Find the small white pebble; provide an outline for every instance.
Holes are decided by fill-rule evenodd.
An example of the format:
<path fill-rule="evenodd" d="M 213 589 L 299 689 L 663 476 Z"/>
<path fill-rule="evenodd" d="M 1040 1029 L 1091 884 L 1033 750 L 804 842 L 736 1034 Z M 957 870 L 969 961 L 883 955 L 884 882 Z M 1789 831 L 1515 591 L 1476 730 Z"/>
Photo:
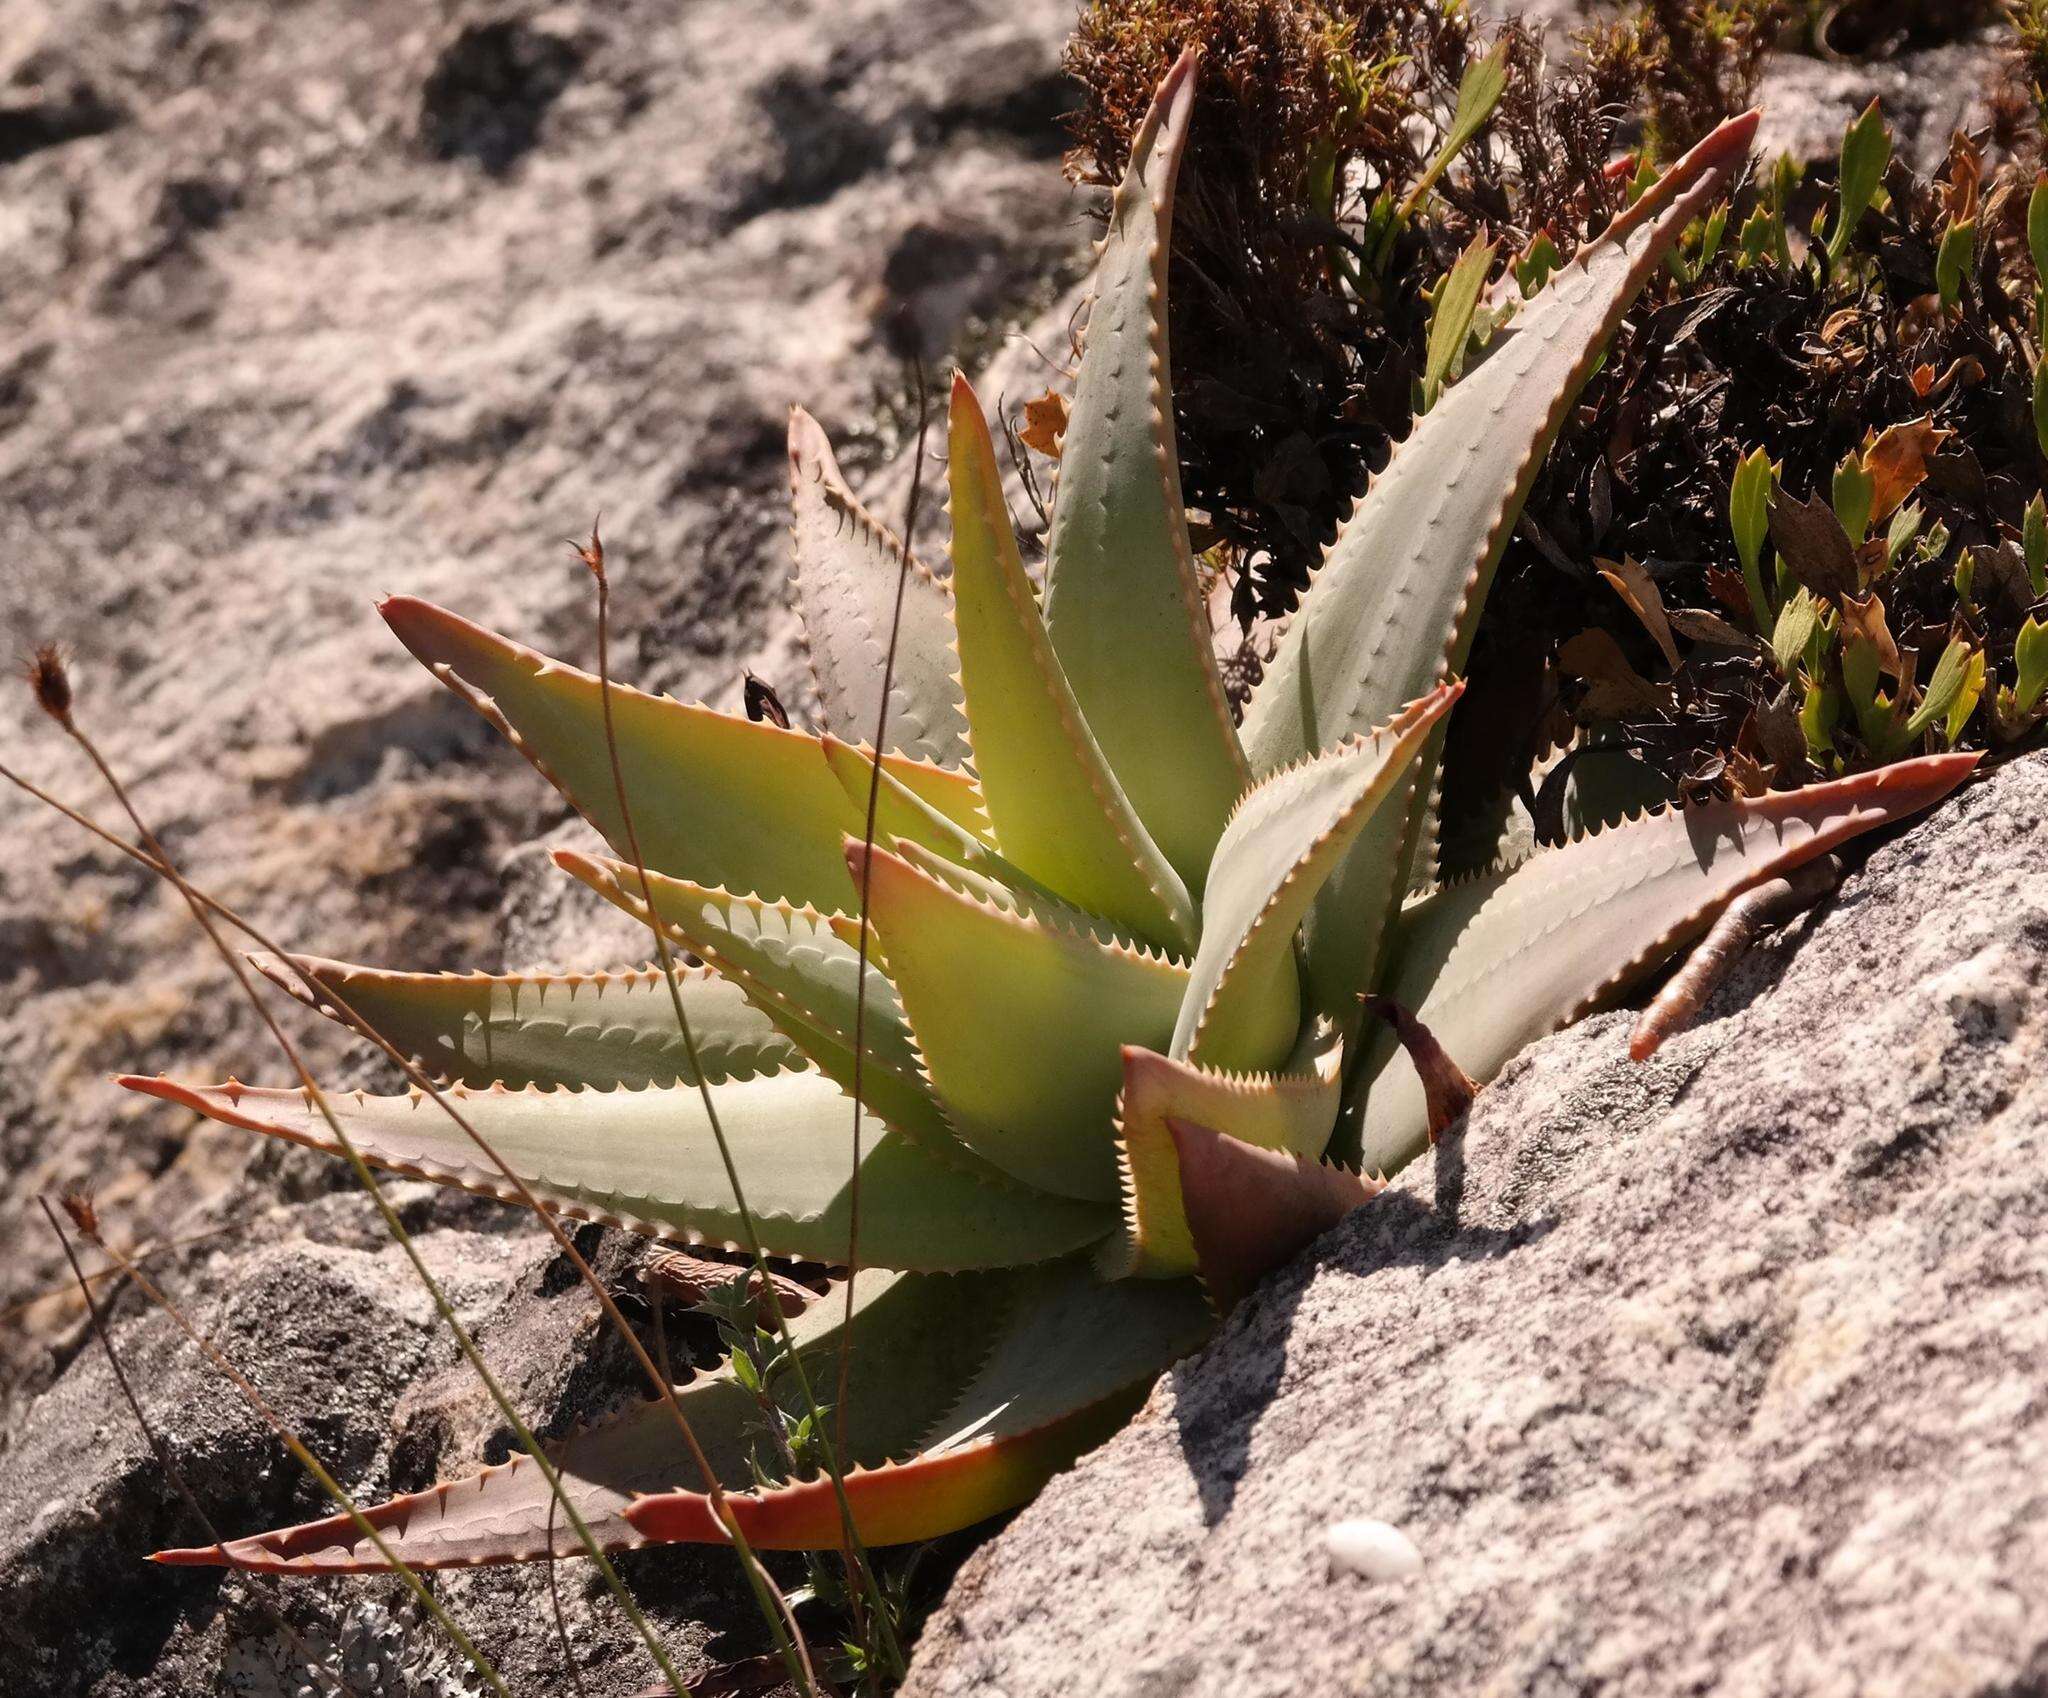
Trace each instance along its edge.
<path fill-rule="evenodd" d="M 1407 1580 L 1421 1573 L 1424 1559 L 1414 1543 L 1399 1529 L 1387 1523 L 1369 1519 L 1351 1519 L 1330 1524 L 1325 1535 L 1326 1546 L 1334 1567 L 1375 1582 Z"/>

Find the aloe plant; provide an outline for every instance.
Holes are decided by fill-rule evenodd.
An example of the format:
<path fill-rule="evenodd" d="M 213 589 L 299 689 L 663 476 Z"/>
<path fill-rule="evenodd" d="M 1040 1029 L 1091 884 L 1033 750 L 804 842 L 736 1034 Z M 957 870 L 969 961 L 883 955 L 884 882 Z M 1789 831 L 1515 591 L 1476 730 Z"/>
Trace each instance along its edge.
<path fill-rule="evenodd" d="M 515 743 L 627 860 L 562 852 L 561 866 L 698 957 L 678 983 L 696 1043 L 682 1043 L 662 973 L 412 975 L 307 958 L 298 964 L 427 1068 L 549 1208 L 676 1242 L 733 1246 L 745 1233 L 698 1083 L 707 1083 L 764 1252 L 843 1266 L 851 1260 L 850 1180 L 858 1148 L 861 1226 L 852 1289 L 791 1319 L 795 1348 L 823 1368 L 847 1344 L 845 1493 L 862 1539 L 882 1544 L 934 1536 L 1015 1504 L 1122 1420 L 1256 1278 L 1374 1191 L 1432 1136 L 1425 1084 L 1360 1008 L 1367 993 L 1392 998 L 1480 1080 L 1528 1040 L 1626 988 L 1746 889 L 1945 792 L 1971 759 L 1939 756 L 1792 794 L 1656 814 L 1446 889 L 1411 896 L 1445 717 L 1497 559 L 1534 472 L 1631 299 L 1747 154 L 1753 118 L 1719 129 L 1496 331 L 1482 360 L 1443 392 L 1357 506 L 1304 597 L 1239 729 L 1222 690 L 1178 485 L 1164 298 L 1171 199 L 1195 75 L 1186 59 L 1162 83 L 1113 204 L 1065 440 L 1041 595 L 1022 564 L 984 415 L 960 379 L 950 409 L 951 577 L 908 563 L 898 609 L 899 545 L 850 492 L 814 422 L 791 419 L 795 584 L 817 686 L 818 730 L 809 733 L 619 688 L 415 599 L 388 600 L 382 614 L 414 654 Z M 566 1445 L 561 1473 L 588 1524 L 609 1545 L 726 1538 L 658 1404 Z M 371 1512 L 406 1562 L 428 1567 L 570 1555 L 539 1471 L 519 1460 Z M 844 1535 L 831 1482 L 799 1477 L 758 1488 L 749 1471 L 760 1408 L 749 1374 L 729 1367 L 677 1394 L 755 1547 L 835 1547 Z M 383 1167 L 497 1195 L 465 1135 L 420 1094 L 332 1098 L 351 1142 Z M 335 1518 L 161 1559 L 317 1572 L 379 1566 L 354 1526 Z M 334 1135 L 298 1091 L 128 1080 L 223 1122 L 326 1149 Z M 880 755 L 859 743 L 878 723 L 892 622 L 899 636 Z"/>

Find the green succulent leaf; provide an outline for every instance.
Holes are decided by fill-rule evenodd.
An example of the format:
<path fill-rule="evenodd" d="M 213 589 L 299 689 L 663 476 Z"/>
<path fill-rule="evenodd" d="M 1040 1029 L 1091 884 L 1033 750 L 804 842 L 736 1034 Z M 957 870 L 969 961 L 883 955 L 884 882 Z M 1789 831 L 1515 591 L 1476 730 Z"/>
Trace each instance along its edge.
<path fill-rule="evenodd" d="M 1495 339 L 1488 356 L 1418 422 L 1356 508 L 1312 581 L 1247 709 L 1243 739 L 1255 772 L 1270 773 L 1370 729 L 1462 667 L 1497 561 L 1548 447 L 1629 304 L 1690 221 L 1706 210 L 1748 150 L 1754 116 L 1726 123 L 1662 178 L 1604 239 L 1562 269 Z M 1415 802 L 1376 819 L 1331 879 L 1309 919 L 1307 957 L 1313 1007 L 1349 1025 L 1355 1024 L 1357 995 L 1371 980 L 1414 836 Z M 1428 794 L 1437 757 L 1430 750 L 1414 766 L 1415 794 Z"/>
<path fill-rule="evenodd" d="M 1890 160 L 1892 143 L 1878 103 L 1875 98 L 1845 130 L 1840 161 L 1837 215 L 1826 244 L 1830 262 L 1839 262 L 1846 252 L 1855 229 L 1871 205 Z"/>
<path fill-rule="evenodd" d="M 986 420 L 966 380 L 955 374 L 950 422 L 950 476 L 957 639 L 975 763 L 1000 852 L 1067 900 L 1110 918 L 1139 936 L 1172 948 L 1193 943 L 1196 919 L 1186 886 L 1151 838 L 1107 764 L 1054 651 L 1019 553 Z"/>
<path fill-rule="evenodd" d="M 1946 646 L 1922 693 L 1921 701 L 1907 719 L 1906 732 L 1909 740 L 1920 736 L 1939 720 L 1945 720 L 1969 681 L 1972 648 L 1960 638 L 1952 638 Z"/>
<path fill-rule="evenodd" d="M 1064 1196 L 1107 1201 L 1117 1195 L 1113 1121 L 1124 1042 L 1163 1048 L 1188 981 L 1186 967 L 974 900 L 880 847 L 864 852 L 856 841 L 847 850 L 855 869 L 866 862 L 870 913 L 935 1093 L 956 1135 L 974 1152 L 1023 1183 Z"/>
<path fill-rule="evenodd" d="M 857 944 L 838 934 L 836 922 L 811 910 L 763 901 L 649 874 L 653 911 L 673 939 L 711 964 L 810 1061 L 849 1094 L 854 1090 L 856 1003 L 861 977 Z M 865 1059 L 858 1073 L 866 1108 L 952 1165 L 987 1178 L 995 1175 L 956 1140 L 929 1092 L 896 992 L 871 953 L 860 1020 Z M 558 850 L 556 863 L 636 919 L 649 918 L 634 868 Z"/>
<path fill-rule="evenodd" d="M 1173 418 L 1165 292 L 1174 185 L 1194 94 L 1194 59 L 1186 54 L 1169 73 L 1133 142 L 1126 176 L 1116 191 L 1100 255 L 1047 540 L 1044 618 L 1055 654 L 1104 758 L 1133 809 L 1189 891 L 1198 895 L 1212 848 L 1246 776 L 1221 681 L 1183 510 Z"/>
<path fill-rule="evenodd" d="M 1427 412 L 1462 369 L 1473 321 L 1491 262 L 1495 244 L 1477 234 L 1439 284 L 1431 306 L 1420 411 Z"/>
<path fill-rule="evenodd" d="M 2048 504 L 2038 492 L 2029 500 L 2023 513 L 2022 550 L 2030 586 L 2036 599 L 2048 595 Z"/>
<path fill-rule="evenodd" d="M 1768 514 L 1777 472 L 1764 450 L 1759 447 L 1738 464 L 1731 488 L 1730 520 L 1753 620 L 1758 634 L 1768 635 L 1775 625 L 1762 575 L 1763 548 L 1768 536 Z"/>
<path fill-rule="evenodd" d="M 1484 57 L 1468 64 L 1462 76 L 1450 123 L 1437 151 L 1403 201 L 1400 215 L 1404 219 L 1422 204 L 1435 183 L 1477 135 L 1499 103 L 1507 85 L 1509 40 L 1504 38 Z"/>
<path fill-rule="evenodd" d="M 1788 678 L 1793 677 L 1819 625 L 1820 607 L 1811 592 L 1802 587 L 1781 608 L 1771 635 L 1771 646 L 1781 672 Z"/>
<path fill-rule="evenodd" d="M 851 907 L 839 840 L 862 819 L 824 763 L 814 737 L 614 684 L 611 694 L 619 757 L 642 849 L 651 870 L 830 911 Z M 419 659 L 499 729 L 623 856 L 628 852 L 604 730 L 599 680 L 425 602 L 395 596 L 379 606 L 387 622 Z M 980 825 L 980 796 L 970 775 L 891 755 L 886 768 L 937 810 L 970 831 Z"/>
<path fill-rule="evenodd" d="M 1447 888 L 1404 912 L 1386 993 L 1415 1013 L 1464 1072 L 1484 1083 L 1525 1044 L 1581 1015 L 1646 974 L 1707 925 L 1728 897 L 1817 856 L 1858 833 L 1929 806 L 1968 775 L 1977 754 L 1926 757 L 1801 790 L 1652 814 L 1533 858 L 1515 869 Z M 1423 1147 L 1427 1125 L 1422 1087 L 1389 1035 L 1374 1035 L 1363 1143 L 1367 1167 L 1393 1171 Z"/>
<path fill-rule="evenodd" d="M 1247 794 L 1225 830 L 1210 871 L 1204 930 L 1175 1027 L 1171 1054 L 1209 1067 L 1241 1072 L 1270 1070 L 1292 1049 L 1302 1025 L 1295 934 L 1324 882 L 1377 812 L 1397 794 L 1403 774 L 1464 688 L 1460 683 L 1438 687 L 1365 737 L 1275 774 Z"/>
<path fill-rule="evenodd" d="M 446 1094 L 543 1203 L 565 1215 L 623 1226 L 650 1236 L 739 1248 L 744 1235 L 732 1189 L 697 1086 L 629 1090 L 478 1090 L 457 1085 Z M 978 1178 L 950 1165 L 870 1116 L 862 1116 L 861 1251 L 863 1265 L 927 1271 L 1004 1266 L 1047 1259 L 1095 1242 L 1114 1226 L 1113 1211 Z M 820 1073 L 799 1070 L 716 1087 L 719 1120 L 766 1253 L 838 1265 L 846 1261 L 855 1111 L 840 1087 Z M 349 1141 L 376 1166 L 500 1198 L 512 1195 L 502 1175 L 453 1121 L 421 1093 L 382 1097 L 358 1092 L 328 1094 Z M 202 1090 L 166 1080 L 128 1078 L 121 1082 L 229 1124 L 338 1154 L 340 1147 L 303 1092 L 228 1085 Z"/>
<path fill-rule="evenodd" d="M 2048 169 L 2039 172 L 2028 202 L 2026 228 L 2029 252 L 2038 279 L 2048 284 Z"/>
<path fill-rule="evenodd" d="M 2015 642 L 2015 657 L 2017 673 L 2016 698 L 2021 712 L 2031 712 L 2048 691 L 2048 625 L 2029 617 L 2023 624 Z"/>
<path fill-rule="evenodd" d="M 826 729 L 855 743 L 874 739 L 881 704 L 881 686 L 892 624 L 899 629 L 886 731 L 889 749 L 946 766 L 960 766 L 967 755 L 966 724 L 952 653 L 950 593 L 913 557 L 905 569 L 902 544 L 864 508 L 845 482 L 822 428 L 801 408 L 792 410 L 789 441 L 793 519 L 794 589 Z M 902 589 L 901 622 L 895 620 L 899 577 Z"/>
<path fill-rule="evenodd" d="M 1865 466 L 1861 457 L 1853 449 L 1838 465 L 1834 475 L 1831 494 L 1834 511 L 1843 531 L 1852 544 L 1860 544 L 1868 533 L 1876 490 L 1875 479 Z"/>
<path fill-rule="evenodd" d="M 398 972 L 303 956 L 293 958 L 324 994 L 316 995 L 281 959 L 252 954 L 253 965 L 294 997 L 346 1025 L 336 998 L 432 1077 L 475 1085 L 629 1087 L 693 1083 L 667 983 L 658 967 L 557 975 Z M 802 1065 L 803 1053 L 732 985 L 704 969 L 682 969 L 677 979 L 705 1074 L 714 1084 Z"/>
<path fill-rule="evenodd" d="M 1976 222 L 1973 218 L 1951 222 L 1945 227 L 1938 249 L 1936 263 L 1936 287 L 1942 308 L 1953 311 L 1959 301 L 1962 284 L 1970 273 L 1975 251 Z"/>

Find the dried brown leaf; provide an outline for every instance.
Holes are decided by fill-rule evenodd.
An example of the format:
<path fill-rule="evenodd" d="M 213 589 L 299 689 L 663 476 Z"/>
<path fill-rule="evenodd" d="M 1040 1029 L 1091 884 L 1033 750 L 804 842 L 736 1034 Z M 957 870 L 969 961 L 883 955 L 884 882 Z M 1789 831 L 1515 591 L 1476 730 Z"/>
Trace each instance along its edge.
<path fill-rule="evenodd" d="M 1841 602 L 1843 644 L 1858 639 L 1868 642 L 1876 650 L 1881 672 L 1894 678 L 1900 676 L 1900 654 L 1889 628 L 1882 600 L 1874 592 L 1863 596 L 1844 596 Z"/>
<path fill-rule="evenodd" d="M 1873 480 L 1871 523 L 1882 524 L 1926 477 L 1929 463 L 1952 432 L 1934 426 L 1928 417 L 1889 427 L 1870 440 L 1862 452 L 1862 464 Z"/>
<path fill-rule="evenodd" d="M 1797 581 L 1818 596 L 1834 599 L 1857 592 L 1861 586 L 1851 543 L 1828 501 L 1817 495 L 1802 503 L 1781 490 L 1772 498 L 1768 520 L 1770 536 L 1780 556 Z"/>
<path fill-rule="evenodd" d="M 1745 650 L 1754 648 L 1756 640 L 1710 610 L 1685 608 L 1670 611 L 1667 616 L 1672 628 L 1692 641 Z"/>
<path fill-rule="evenodd" d="M 1047 458 L 1058 459 L 1062 451 L 1064 433 L 1068 425 L 1069 407 L 1064 395 L 1050 391 L 1024 404 L 1025 423 L 1017 433 L 1020 440 L 1028 447 Z"/>
<path fill-rule="evenodd" d="M 1635 614 L 1658 647 L 1670 669 L 1675 672 L 1681 664 L 1660 592 L 1645 568 L 1630 556 L 1618 561 L 1603 559 L 1595 561 L 1600 574 Z"/>
<path fill-rule="evenodd" d="M 1596 627 L 1583 631 L 1562 645 L 1558 657 L 1567 670 L 1588 684 L 1585 710 L 1595 718 L 1614 718 L 1637 712 L 1656 712 L 1664 707 L 1669 691 L 1642 678 L 1632 667 L 1611 633 Z"/>

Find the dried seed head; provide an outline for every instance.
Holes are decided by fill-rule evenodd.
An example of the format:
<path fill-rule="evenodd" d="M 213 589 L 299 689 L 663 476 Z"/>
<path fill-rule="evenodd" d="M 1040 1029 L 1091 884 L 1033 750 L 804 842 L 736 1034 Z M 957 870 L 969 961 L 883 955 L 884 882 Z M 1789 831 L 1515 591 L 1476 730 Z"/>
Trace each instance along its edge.
<path fill-rule="evenodd" d="M 26 668 L 26 675 L 39 706 L 57 723 L 68 728 L 71 720 L 73 693 L 64 654 L 55 643 L 44 643 L 34 650 Z"/>
<path fill-rule="evenodd" d="M 89 1240 L 97 1243 L 100 1238 L 100 1224 L 96 1208 L 90 1191 L 84 1188 L 68 1189 L 60 1196 L 61 1205 L 79 1232 Z"/>
<path fill-rule="evenodd" d="M 600 514 L 594 521 L 588 543 L 570 542 L 569 546 L 583 564 L 602 585 L 606 580 L 604 549 L 599 528 Z"/>

